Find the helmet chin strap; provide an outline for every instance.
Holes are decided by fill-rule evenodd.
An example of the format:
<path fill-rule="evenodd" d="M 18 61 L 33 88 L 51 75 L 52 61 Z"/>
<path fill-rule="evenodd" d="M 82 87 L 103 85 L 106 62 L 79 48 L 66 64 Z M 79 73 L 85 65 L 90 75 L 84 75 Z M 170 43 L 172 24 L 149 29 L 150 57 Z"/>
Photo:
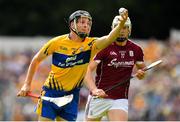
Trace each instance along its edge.
<path fill-rule="evenodd" d="M 71 28 L 67 21 L 65 20 L 67 19 L 64 19 L 70 29 L 71 30 L 77 35 L 81 38 L 84 39 L 88 36 L 90 35 L 82 32 L 78 32 L 76 31 L 77 29 L 76 22 L 73 23 L 75 23 L 74 26 L 75 24 L 75 29 Z"/>
<path fill-rule="evenodd" d="M 89 35 L 83 32 L 78 32 L 78 35 L 79 37 L 84 39 L 85 38 Z"/>
<path fill-rule="evenodd" d="M 115 40 L 118 42 L 123 42 L 129 39 L 125 37 L 119 37 Z"/>
<path fill-rule="evenodd" d="M 74 31 L 76 30 L 74 29 L 70 27 L 69 27 L 76 35 L 83 39 L 87 37 L 88 35 L 88 34 L 81 32 Z"/>

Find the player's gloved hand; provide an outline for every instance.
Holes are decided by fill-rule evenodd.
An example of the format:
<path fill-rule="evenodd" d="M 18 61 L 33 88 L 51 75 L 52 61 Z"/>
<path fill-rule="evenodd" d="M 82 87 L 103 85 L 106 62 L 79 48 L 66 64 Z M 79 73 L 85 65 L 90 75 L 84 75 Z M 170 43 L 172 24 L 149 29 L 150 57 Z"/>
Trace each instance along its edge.
<path fill-rule="evenodd" d="M 27 96 L 27 93 L 30 92 L 30 85 L 25 83 L 22 87 L 20 91 L 18 92 L 17 96 L 19 96 L 23 97 Z"/>
<path fill-rule="evenodd" d="M 93 96 L 101 97 L 101 98 L 109 96 L 103 91 L 105 90 L 99 89 L 94 89 L 91 91 Z"/>
<path fill-rule="evenodd" d="M 137 71 L 136 77 L 140 80 L 144 78 L 145 76 L 145 71 L 144 71 L 140 69 Z"/>

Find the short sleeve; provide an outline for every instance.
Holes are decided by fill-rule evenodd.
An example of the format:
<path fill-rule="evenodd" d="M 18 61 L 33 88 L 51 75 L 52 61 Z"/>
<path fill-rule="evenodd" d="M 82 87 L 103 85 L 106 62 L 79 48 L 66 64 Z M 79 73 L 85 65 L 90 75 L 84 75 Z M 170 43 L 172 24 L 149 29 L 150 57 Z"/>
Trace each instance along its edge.
<path fill-rule="evenodd" d="M 56 47 L 57 47 L 55 43 L 56 43 L 56 39 L 55 38 L 50 40 L 45 44 L 44 45 L 41 49 L 40 51 L 47 56 L 51 55 L 56 49 Z"/>
<path fill-rule="evenodd" d="M 100 51 L 96 46 L 96 41 L 94 41 L 98 38 L 92 38 L 92 39 L 88 44 L 89 48 L 90 46 L 91 52 L 91 59 Z"/>
<path fill-rule="evenodd" d="M 99 52 L 94 56 L 93 60 L 97 60 L 101 61 L 106 57 L 105 53 L 106 55 L 105 50 L 105 49 Z"/>
<path fill-rule="evenodd" d="M 136 61 L 144 61 L 144 54 L 142 48 L 138 47 L 136 53 L 137 51 Z"/>

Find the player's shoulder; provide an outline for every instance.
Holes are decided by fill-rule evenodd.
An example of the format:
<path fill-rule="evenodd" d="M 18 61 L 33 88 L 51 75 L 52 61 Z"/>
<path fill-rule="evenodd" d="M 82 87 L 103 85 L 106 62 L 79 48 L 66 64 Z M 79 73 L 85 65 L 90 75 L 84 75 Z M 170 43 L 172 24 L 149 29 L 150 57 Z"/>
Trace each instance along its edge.
<path fill-rule="evenodd" d="M 100 37 L 92 37 L 89 36 L 85 38 L 92 39 L 98 39 Z"/>
<path fill-rule="evenodd" d="M 68 38 L 68 34 L 64 34 L 64 35 L 57 36 L 51 39 L 50 41 L 55 42 L 63 41 L 64 40 Z"/>
<path fill-rule="evenodd" d="M 94 37 L 86 37 L 85 41 L 82 43 L 86 44 L 85 43 L 89 45 L 89 46 L 93 46 L 96 42 L 96 38 Z"/>
<path fill-rule="evenodd" d="M 86 39 L 89 41 L 94 41 L 98 39 L 98 37 L 87 37 Z"/>
<path fill-rule="evenodd" d="M 128 40 L 128 45 L 138 48 L 141 48 L 141 46 L 137 43 L 129 39 Z"/>

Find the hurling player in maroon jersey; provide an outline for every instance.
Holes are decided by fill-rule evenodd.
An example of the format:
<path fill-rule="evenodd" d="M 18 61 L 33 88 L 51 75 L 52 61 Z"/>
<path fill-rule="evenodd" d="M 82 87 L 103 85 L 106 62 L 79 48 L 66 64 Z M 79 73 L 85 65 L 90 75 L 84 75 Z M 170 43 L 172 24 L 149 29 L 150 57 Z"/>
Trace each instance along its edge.
<path fill-rule="evenodd" d="M 94 58 L 90 63 L 88 67 L 87 72 L 85 79 L 85 83 L 89 90 L 90 90 L 91 94 L 88 99 L 88 101 L 86 107 L 86 119 L 87 121 L 91 121 L 95 120 L 97 121 L 101 120 L 102 117 L 106 115 L 107 116 L 109 121 L 127 121 L 128 119 L 128 94 L 130 82 L 130 80 L 127 82 L 105 93 L 105 90 L 120 82 L 122 82 L 127 79 L 131 77 L 132 71 L 134 66 L 136 66 L 138 70 L 137 71 L 137 78 L 139 79 L 143 79 L 145 75 L 145 72 L 141 69 L 145 67 L 145 64 L 143 58 L 144 55 L 142 50 L 141 47 L 136 44 L 127 38 L 130 36 L 131 32 L 131 23 L 130 18 L 128 18 L 123 29 L 120 32 L 119 38 L 113 43 L 109 46 L 97 54 Z M 119 22 L 119 16 L 116 16 L 113 21 L 112 26 L 112 30 Z M 96 76 L 94 79 L 94 71 L 96 71 Z"/>

